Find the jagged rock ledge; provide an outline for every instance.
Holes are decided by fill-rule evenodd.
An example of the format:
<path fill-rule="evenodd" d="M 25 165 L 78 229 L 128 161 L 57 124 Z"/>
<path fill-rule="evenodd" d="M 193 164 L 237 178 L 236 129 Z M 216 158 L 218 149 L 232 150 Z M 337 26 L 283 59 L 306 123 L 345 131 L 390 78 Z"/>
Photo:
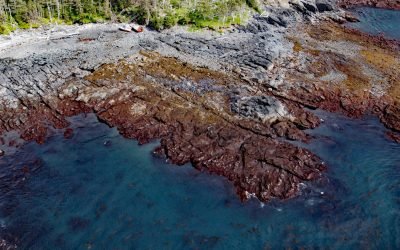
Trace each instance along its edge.
<path fill-rule="evenodd" d="M 116 127 L 124 137 L 136 139 L 141 143 L 146 143 L 153 139 L 161 139 L 161 146 L 154 151 L 159 155 L 165 156 L 173 163 L 180 165 L 190 162 L 198 169 L 225 176 L 234 183 L 240 196 L 245 200 L 251 193 L 265 201 L 275 197 L 282 199 L 293 197 L 299 190 L 299 183 L 317 178 L 325 168 L 320 159 L 308 151 L 276 139 L 278 137 L 301 140 L 307 140 L 307 136 L 302 130 L 306 128 L 313 128 L 319 123 L 319 119 L 310 113 L 301 111 L 297 105 L 286 105 L 278 98 L 264 94 L 257 96 L 243 85 L 239 78 L 204 69 L 195 68 L 172 58 L 166 58 L 154 53 L 141 51 L 140 56 L 114 64 L 105 65 L 78 82 L 72 81 L 64 85 L 58 94 L 58 98 L 47 98 L 36 104 L 27 99 L 23 101 L 24 105 L 19 111 L 20 115 L 18 120 L 8 119 L 7 128 L 2 124 L 4 130 L 18 129 L 23 140 L 35 140 L 39 143 L 44 143 L 50 127 L 65 129 L 69 125 L 65 118 L 80 113 L 94 112 L 101 121 Z M 231 109 L 230 99 L 242 101 L 240 110 Z M 301 112 L 302 116 L 295 118 L 288 113 Z M 64 134 L 69 138 L 73 132 L 67 129 Z"/>

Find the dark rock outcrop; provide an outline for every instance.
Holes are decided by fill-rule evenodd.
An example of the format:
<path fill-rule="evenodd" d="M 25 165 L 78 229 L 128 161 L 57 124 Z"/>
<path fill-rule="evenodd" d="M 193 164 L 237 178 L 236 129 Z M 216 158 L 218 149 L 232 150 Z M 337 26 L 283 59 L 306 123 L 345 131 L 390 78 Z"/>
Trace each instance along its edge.
<path fill-rule="evenodd" d="M 311 1 L 302 1 L 302 3 L 306 10 L 307 10 L 313 13 L 316 13 L 318 9 L 315 2 Z"/>
<path fill-rule="evenodd" d="M 318 10 L 318 11 L 322 12 L 331 11 L 334 9 L 334 5 L 333 5 L 332 1 L 326 0 L 316 0 L 316 6 Z"/>

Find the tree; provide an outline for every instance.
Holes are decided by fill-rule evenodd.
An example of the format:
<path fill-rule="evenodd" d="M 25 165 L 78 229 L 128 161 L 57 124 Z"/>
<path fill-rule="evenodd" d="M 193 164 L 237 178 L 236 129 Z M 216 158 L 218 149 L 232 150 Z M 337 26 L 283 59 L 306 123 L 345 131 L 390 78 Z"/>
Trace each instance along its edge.
<path fill-rule="evenodd" d="M 152 26 L 157 29 L 168 28 L 177 24 L 192 24 L 200 27 L 223 26 L 227 26 L 234 22 L 236 16 L 242 16 L 244 11 L 246 11 L 250 8 L 257 8 L 257 0 L 0 0 L 0 24 L 1 26 L 0 33 L 4 33 L 8 29 L 3 28 L 17 25 L 21 28 L 28 28 L 33 26 L 33 24 L 41 24 L 63 21 L 67 23 L 74 22 L 79 23 L 96 22 L 100 20 L 108 20 L 117 18 L 125 20 L 135 20 L 139 23 Z"/>

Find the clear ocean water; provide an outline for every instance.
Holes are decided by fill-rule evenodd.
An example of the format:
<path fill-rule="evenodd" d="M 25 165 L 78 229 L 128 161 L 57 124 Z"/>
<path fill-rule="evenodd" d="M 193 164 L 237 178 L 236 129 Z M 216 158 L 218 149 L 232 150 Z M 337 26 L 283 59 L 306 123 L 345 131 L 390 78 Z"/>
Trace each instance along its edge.
<path fill-rule="evenodd" d="M 324 178 L 314 183 L 304 185 L 301 197 L 286 201 L 273 201 L 264 205 L 256 200 L 241 203 L 235 195 L 232 185 L 222 178 L 198 172 L 188 165 L 181 167 L 167 164 L 161 159 L 154 158 L 151 153 L 157 142 L 139 147 L 136 141 L 122 138 L 116 130 L 98 122 L 94 116 L 74 118 L 75 136 L 69 140 L 64 139 L 61 133 L 57 133 L 44 145 L 29 143 L 12 156 L 7 157 L 0 162 L 0 238 L 16 242 L 20 249 L 279 249 L 283 248 L 364 249 L 395 249 L 400 247 L 400 152 L 400 146 L 385 138 L 385 129 L 374 117 L 355 120 L 319 111 L 320 116 L 326 121 L 322 126 L 311 132 L 315 137 L 312 143 L 306 146 L 323 158 L 330 167 Z"/>
<path fill-rule="evenodd" d="M 360 30 L 367 33 L 374 35 L 382 34 L 389 38 L 396 39 L 400 39 L 400 11 L 373 8 L 365 7 L 360 7 L 352 10 L 359 18 L 361 22 L 355 23 L 350 23 L 349 26 Z"/>

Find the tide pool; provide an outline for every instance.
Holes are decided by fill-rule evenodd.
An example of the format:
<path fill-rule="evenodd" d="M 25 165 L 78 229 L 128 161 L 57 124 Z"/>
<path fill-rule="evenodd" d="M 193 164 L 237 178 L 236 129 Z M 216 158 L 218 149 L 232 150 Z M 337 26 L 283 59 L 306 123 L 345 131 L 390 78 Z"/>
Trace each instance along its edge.
<path fill-rule="evenodd" d="M 382 34 L 389 38 L 396 39 L 400 39 L 400 11 L 383 9 L 366 7 L 359 7 L 351 10 L 360 20 L 360 22 L 347 24 L 351 27 L 355 28 L 367 33 L 374 35 Z"/>
<path fill-rule="evenodd" d="M 61 133 L 57 133 L 44 145 L 29 143 L 12 156 L 3 159 L 0 171 L 0 238 L 14 243 L 21 249 L 275 249 L 279 248 L 380 249 L 394 249 L 400 246 L 400 146 L 386 139 L 385 130 L 374 117 L 355 120 L 319 111 L 319 116 L 326 121 L 322 126 L 310 132 L 316 137 L 307 147 L 320 156 L 329 166 L 328 172 L 317 182 L 304 184 L 301 197 L 286 201 L 273 201 L 265 205 L 254 199 L 244 203 L 240 202 L 234 192 L 233 186 L 223 178 L 198 172 L 190 166 L 177 167 L 153 157 L 151 153 L 157 142 L 139 147 L 136 141 L 122 138 L 116 130 L 98 122 L 93 115 L 74 117 L 75 136 L 69 140 L 64 139 Z"/>

